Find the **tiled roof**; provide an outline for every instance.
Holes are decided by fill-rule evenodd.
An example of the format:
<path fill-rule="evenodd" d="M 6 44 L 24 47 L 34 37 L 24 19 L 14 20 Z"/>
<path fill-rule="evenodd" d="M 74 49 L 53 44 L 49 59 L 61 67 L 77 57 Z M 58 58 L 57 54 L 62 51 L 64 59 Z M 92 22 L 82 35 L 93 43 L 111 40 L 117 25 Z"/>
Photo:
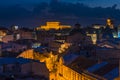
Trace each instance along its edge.
<path fill-rule="evenodd" d="M 90 60 L 84 57 L 80 56 L 81 57 L 76 58 L 69 66 L 73 69 L 77 71 L 77 72 L 85 70 L 91 66 L 97 63 L 96 62 L 95 60 Z"/>
<path fill-rule="evenodd" d="M 92 72 L 94 72 L 95 71 L 108 64 L 108 62 L 100 62 L 102 63 L 98 63 L 88 68 L 87 71 Z"/>
<path fill-rule="evenodd" d="M 79 55 L 73 54 L 66 54 L 68 55 L 64 55 L 63 57 L 65 64 L 71 64 L 71 62 L 75 60 L 78 56 Z"/>
<path fill-rule="evenodd" d="M 108 79 L 108 80 L 112 80 L 117 77 L 119 76 L 119 72 L 117 71 L 119 71 L 118 67 L 116 68 L 115 68 L 111 71 L 104 75 L 104 77 Z"/>
<path fill-rule="evenodd" d="M 98 76 L 103 76 L 108 73 L 119 65 L 116 64 L 108 64 L 103 67 L 93 72 L 95 74 L 100 75 Z"/>
<path fill-rule="evenodd" d="M 82 56 L 76 57 L 76 59 L 75 59 L 68 65 L 66 65 L 75 71 L 79 73 L 86 73 L 87 70 L 88 74 L 90 73 L 94 75 L 92 76 L 96 78 L 95 76 L 100 76 L 98 77 L 104 78 L 108 80 L 112 80 L 118 76 L 118 70 L 119 72 L 118 68 L 118 64 L 113 63 L 115 64 L 113 64 L 108 62 L 103 62 L 99 63 L 93 59 L 89 59 L 85 57 Z"/>

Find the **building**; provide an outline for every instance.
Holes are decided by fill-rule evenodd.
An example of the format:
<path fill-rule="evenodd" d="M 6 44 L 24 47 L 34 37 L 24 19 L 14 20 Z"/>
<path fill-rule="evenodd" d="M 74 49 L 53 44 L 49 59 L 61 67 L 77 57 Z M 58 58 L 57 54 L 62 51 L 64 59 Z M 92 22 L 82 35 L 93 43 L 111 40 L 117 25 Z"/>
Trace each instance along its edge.
<path fill-rule="evenodd" d="M 25 78 L 33 77 L 38 76 L 40 78 L 41 76 L 41 80 L 44 76 L 44 80 L 48 80 L 49 78 L 49 72 L 47 68 L 46 67 L 45 63 L 41 63 L 41 62 L 29 59 L 19 58 L 0 58 L 0 76 L 3 76 L 1 77 L 0 78 L 3 78 L 2 80 L 6 80 L 4 78 L 9 77 L 11 77 L 15 78 L 15 80 L 23 79 L 26 80 Z M 39 80 L 38 78 L 37 80 Z"/>
<path fill-rule="evenodd" d="M 2 52 L 7 52 L 8 51 L 9 52 L 18 53 L 23 51 L 27 49 L 27 46 L 25 45 L 15 43 L 11 42 L 8 43 L 0 42 L 0 48 Z"/>
<path fill-rule="evenodd" d="M 3 27 L 0 27 L 0 41 L 2 41 L 2 38 L 7 35 L 8 29 Z"/>
<path fill-rule="evenodd" d="M 35 39 L 35 34 L 33 30 L 26 28 L 21 28 L 19 29 L 14 31 L 14 33 L 16 40 L 21 39 Z"/>
<path fill-rule="evenodd" d="M 114 49 L 120 49 L 120 40 L 118 39 L 116 39 L 112 41 L 107 40 L 99 42 L 98 43 L 97 45 L 100 47 L 104 47 Z"/>
<path fill-rule="evenodd" d="M 33 49 L 29 49 L 29 50 L 24 51 L 19 55 L 16 57 L 19 58 L 20 57 L 28 59 L 34 59 L 34 50 Z"/>
<path fill-rule="evenodd" d="M 113 20 L 112 21 L 109 17 L 106 22 L 108 23 L 106 23 L 108 27 L 109 26 L 110 29 L 114 29 Z"/>
<path fill-rule="evenodd" d="M 57 52 L 58 52 L 60 47 L 63 43 L 55 41 L 52 41 L 49 43 L 49 47 L 52 51 Z"/>
<path fill-rule="evenodd" d="M 47 45 L 52 41 L 54 40 L 54 34 L 53 34 L 48 31 L 36 31 L 37 41 L 38 41 L 43 45 Z"/>
<path fill-rule="evenodd" d="M 6 36 L 7 33 L 3 31 L 0 30 L 0 41 L 2 41 L 2 39 L 5 35 Z"/>
<path fill-rule="evenodd" d="M 120 26 L 118 26 L 118 38 L 120 38 Z"/>
<path fill-rule="evenodd" d="M 33 49 L 25 51 L 18 56 L 18 59 L 20 57 L 30 59 L 40 60 L 38 61 L 45 63 L 47 68 L 49 71 L 49 76 L 50 80 L 52 80 L 52 78 L 55 78 L 56 72 L 56 65 L 55 67 L 58 57 L 58 56 L 51 52 L 46 51 L 46 49 L 44 48 L 39 49 L 41 48 L 34 50 Z"/>
<path fill-rule="evenodd" d="M 105 28 L 105 26 L 100 24 L 93 24 L 93 26 L 91 26 L 95 29 Z"/>
<path fill-rule="evenodd" d="M 113 44 L 112 46 L 109 45 L 105 45 L 107 46 L 106 48 L 104 44 L 104 47 L 97 47 L 96 49 L 96 53 L 97 57 L 103 60 L 108 60 L 112 61 L 113 59 L 113 61 L 119 59 L 120 55 L 120 53 L 119 55 L 120 49 L 115 49 Z M 113 47 L 113 48 L 112 49 L 112 47 Z M 111 63 L 112 63 L 112 62 L 111 61 Z"/>
<path fill-rule="evenodd" d="M 58 68 L 57 74 L 57 78 L 53 80 L 112 80 L 117 77 L 118 77 L 118 64 L 112 64 L 107 62 L 103 62 L 105 61 L 99 63 L 96 61 L 92 59 L 88 59 L 82 56 L 78 56 L 74 54 L 69 55 L 71 54 L 67 55 L 63 56 L 65 57 L 60 58 Z"/>
<path fill-rule="evenodd" d="M 28 47 L 26 48 L 29 49 L 36 47 L 41 45 L 42 44 L 37 41 L 38 40 L 31 39 L 20 39 L 13 42 L 20 45 L 24 45 Z M 36 43 L 36 46 L 35 45 Z"/>
<path fill-rule="evenodd" d="M 12 35 L 7 35 L 3 37 L 2 38 L 2 42 L 9 43 L 7 42 L 14 41 L 14 35 L 10 34 Z"/>
<path fill-rule="evenodd" d="M 57 30 L 66 29 L 70 29 L 72 27 L 68 25 L 60 25 L 60 22 L 47 22 L 45 26 L 37 27 L 37 30 L 47 30 L 47 31 L 52 29 Z"/>
<path fill-rule="evenodd" d="M 90 36 L 92 40 L 93 44 L 96 44 L 97 40 L 97 33 L 95 32 L 93 33 L 87 33 L 87 36 Z"/>

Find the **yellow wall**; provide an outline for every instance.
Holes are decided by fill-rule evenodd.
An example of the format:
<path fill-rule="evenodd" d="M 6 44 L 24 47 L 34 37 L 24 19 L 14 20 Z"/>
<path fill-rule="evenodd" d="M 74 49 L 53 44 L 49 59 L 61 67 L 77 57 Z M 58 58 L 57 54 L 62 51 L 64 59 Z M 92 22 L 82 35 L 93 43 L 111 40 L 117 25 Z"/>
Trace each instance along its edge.
<path fill-rule="evenodd" d="M 23 52 L 19 55 L 18 54 L 17 58 L 22 57 L 23 58 L 34 59 L 34 53 L 33 49 L 28 49 L 30 50 L 27 50 Z"/>
<path fill-rule="evenodd" d="M 101 77 L 88 72 L 85 72 L 81 73 L 83 72 L 78 72 L 72 69 L 68 66 L 64 65 L 64 61 L 62 57 L 59 59 L 59 63 L 57 65 L 57 69 L 56 76 L 58 76 L 53 79 L 56 80 L 96 80 L 100 79 L 98 80 L 107 80 Z M 97 78 L 98 78 L 98 79 L 97 79 Z"/>
<path fill-rule="evenodd" d="M 64 65 L 63 65 L 59 66 L 59 68 L 57 74 L 57 79 L 55 80 L 96 80 L 98 79 L 94 78 L 93 77 L 86 74 L 82 73 L 81 74 L 75 71 L 68 67 Z"/>
<path fill-rule="evenodd" d="M 95 34 L 87 34 L 87 36 L 90 36 L 92 40 L 93 44 L 96 44 L 97 38 L 97 34 L 93 33 Z"/>

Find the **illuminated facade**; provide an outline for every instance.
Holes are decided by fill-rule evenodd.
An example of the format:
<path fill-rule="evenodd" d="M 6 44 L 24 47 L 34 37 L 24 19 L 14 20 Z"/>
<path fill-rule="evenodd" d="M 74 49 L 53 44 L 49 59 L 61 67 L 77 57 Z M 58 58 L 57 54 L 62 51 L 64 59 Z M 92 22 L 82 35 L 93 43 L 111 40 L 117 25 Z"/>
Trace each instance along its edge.
<path fill-rule="evenodd" d="M 57 79 L 58 80 L 96 80 L 98 79 L 91 77 L 93 76 L 90 76 L 84 73 L 79 73 L 64 65 L 60 65 L 59 68 L 57 76 L 58 76 Z"/>
<path fill-rule="evenodd" d="M 2 38 L 7 35 L 7 33 L 3 31 L 0 31 L 0 41 L 2 41 Z"/>
<path fill-rule="evenodd" d="M 61 53 L 65 52 L 70 46 L 70 43 L 65 43 L 61 45 L 58 52 Z"/>
<path fill-rule="evenodd" d="M 112 20 L 108 18 L 107 21 L 107 26 L 111 27 L 109 28 L 112 29 L 114 28 L 113 24 L 113 21 Z"/>
<path fill-rule="evenodd" d="M 75 62 L 73 62 L 72 66 L 70 62 L 69 64 L 67 63 L 66 65 L 66 61 L 62 58 L 60 58 L 59 61 L 57 69 L 57 74 L 56 72 L 57 76 L 57 77 L 49 80 L 107 80 L 104 78 L 99 76 L 92 73 L 90 73 L 87 71 L 79 71 L 80 69 L 80 67 L 76 67 L 76 65 L 74 65 L 80 61 L 73 63 Z M 79 59 L 81 58 L 79 57 L 78 57 Z"/>
<path fill-rule="evenodd" d="M 120 38 L 120 25 L 118 28 L 118 38 Z"/>
<path fill-rule="evenodd" d="M 93 27 L 95 29 L 105 28 L 105 26 L 103 25 L 98 24 L 94 24 Z"/>
<path fill-rule="evenodd" d="M 88 59 L 84 57 L 80 57 L 80 56 L 73 54 L 69 54 L 65 56 L 70 56 L 68 57 L 63 56 L 59 57 L 61 56 L 58 57 L 58 55 L 54 55 L 54 53 L 50 52 L 51 53 L 47 53 L 39 54 L 39 55 L 32 50 L 27 50 L 29 51 L 26 51 L 19 56 L 20 57 L 28 58 L 30 59 L 41 60 L 39 61 L 45 63 L 47 68 L 49 71 L 49 80 L 110 80 L 105 78 L 104 77 L 99 75 L 99 72 L 95 74 L 95 73 L 89 71 L 89 70 L 93 70 L 92 67 L 93 69 L 95 65 L 103 65 L 102 63 L 98 63 L 94 60 Z M 97 69 L 96 67 L 95 71 L 99 70 L 101 69 Z M 112 67 L 115 68 L 117 67 Z M 106 63 L 105 65 L 107 65 Z M 110 63 L 109 65 L 111 65 Z M 105 73 L 107 73 L 106 71 Z M 36 58 L 37 57 L 39 58 Z M 81 65 L 78 65 L 79 64 Z M 102 70 L 102 67 L 101 68 Z M 106 68 L 107 70 L 107 67 Z M 90 68 L 92 69 L 89 69 Z"/>
<path fill-rule="evenodd" d="M 87 33 L 87 36 L 90 36 L 92 40 L 93 44 L 96 44 L 97 40 L 97 34 L 95 32 L 92 34 Z"/>
<path fill-rule="evenodd" d="M 72 27 L 68 25 L 60 25 L 60 22 L 47 22 L 45 26 L 37 27 L 37 30 L 49 30 L 53 29 L 57 30 L 62 29 L 68 29 Z"/>
<path fill-rule="evenodd" d="M 32 49 L 28 49 L 30 50 L 27 50 L 23 52 L 19 55 L 16 57 L 19 58 L 20 57 L 30 59 L 34 59 L 34 50 Z"/>

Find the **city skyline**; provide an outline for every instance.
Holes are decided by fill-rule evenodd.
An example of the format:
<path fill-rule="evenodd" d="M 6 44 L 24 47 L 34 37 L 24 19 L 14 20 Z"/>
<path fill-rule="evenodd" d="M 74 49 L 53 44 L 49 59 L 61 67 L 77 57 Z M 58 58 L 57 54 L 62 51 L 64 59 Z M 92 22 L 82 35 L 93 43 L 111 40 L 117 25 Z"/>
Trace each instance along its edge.
<path fill-rule="evenodd" d="M 0 80 L 58 80 L 120 80 L 120 5 L 120 1 L 118 0 L 66 0 L 10 0 L 0 0 Z"/>

